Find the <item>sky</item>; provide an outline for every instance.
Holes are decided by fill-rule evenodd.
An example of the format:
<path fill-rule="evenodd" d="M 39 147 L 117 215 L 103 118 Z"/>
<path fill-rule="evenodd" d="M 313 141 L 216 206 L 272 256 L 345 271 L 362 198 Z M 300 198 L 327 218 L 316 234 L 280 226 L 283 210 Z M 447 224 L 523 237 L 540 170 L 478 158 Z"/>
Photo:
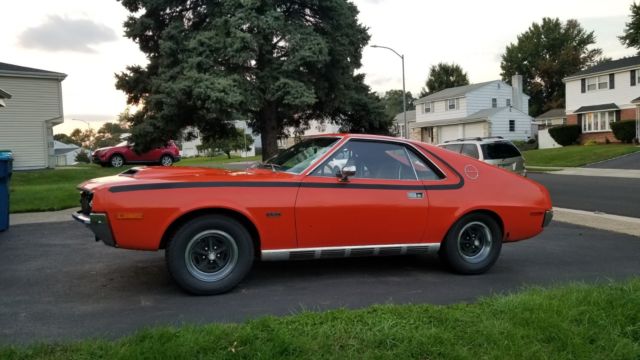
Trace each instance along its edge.
<path fill-rule="evenodd" d="M 500 79 L 500 58 L 507 45 L 517 40 L 517 35 L 526 31 L 533 22 L 540 22 L 543 17 L 557 17 L 562 20 L 577 19 L 587 31 L 594 31 L 597 47 L 602 48 L 605 56 L 616 58 L 632 55 L 636 52 L 623 47 L 616 37 L 622 33 L 628 19 L 631 0 L 539 0 L 533 1 L 511 0 L 454 0 L 440 1 L 408 0 L 354 0 L 360 11 L 359 21 L 370 29 L 371 44 L 388 46 L 405 56 L 405 71 L 406 89 L 416 95 L 424 85 L 430 66 L 443 62 L 456 62 L 466 71 L 472 83 Z M 62 82 L 65 122 L 53 128 L 55 133 L 68 133 L 76 127 L 86 128 L 87 124 L 76 119 L 88 121 L 94 129 L 106 121 L 113 121 L 126 107 L 126 99 L 123 93 L 115 89 L 114 74 L 123 71 L 128 65 L 145 64 L 145 57 L 131 40 L 124 36 L 122 25 L 129 13 L 115 0 L 29 0 L 13 1 L 3 0 L 0 15 L 0 62 L 66 73 L 68 77 Z M 366 82 L 377 92 L 402 88 L 401 59 L 388 50 L 368 47 L 363 52 L 363 67 L 358 71 L 366 74 Z"/>

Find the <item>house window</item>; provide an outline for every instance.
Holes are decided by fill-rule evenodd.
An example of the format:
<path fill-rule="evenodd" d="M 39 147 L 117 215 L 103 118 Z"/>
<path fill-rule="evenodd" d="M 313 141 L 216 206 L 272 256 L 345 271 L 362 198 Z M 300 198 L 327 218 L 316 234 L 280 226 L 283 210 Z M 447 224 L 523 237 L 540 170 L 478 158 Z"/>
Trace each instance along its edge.
<path fill-rule="evenodd" d="M 459 99 L 457 98 L 455 99 L 448 99 L 447 101 L 447 105 L 446 109 L 449 110 L 454 110 L 459 109 Z"/>
<path fill-rule="evenodd" d="M 511 106 L 511 100 L 512 99 L 508 98 L 506 100 L 506 106 L 509 107 Z"/>
<path fill-rule="evenodd" d="M 492 108 L 497 108 L 497 98 L 492 98 L 491 103 Z"/>
<path fill-rule="evenodd" d="M 604 75 L 602 76 L 592 77 L 587 79 L 587 91 L 592 91 L 605 89 L 609 89 L 609 77 L 608 75 Z"/>
<path fill-rule="evenodd" d="M 515 120 L 509 120 L 509 131 L 511 132 L 515 132 Z"/>
<path fill-rule="evenodd" d="M 429 102 L 428 102 L 424 104 L 424 113 L 428 113 L 433 112 L 433 103 Z"/>
<path fill-rule="evenodd" d="M 602 132 L 611 131 L 610 123 L 615 121 L 615 111 L 608 111 L 606 112 L 596 112 L 583 114 L 582 119 L 582 132 Z"/>

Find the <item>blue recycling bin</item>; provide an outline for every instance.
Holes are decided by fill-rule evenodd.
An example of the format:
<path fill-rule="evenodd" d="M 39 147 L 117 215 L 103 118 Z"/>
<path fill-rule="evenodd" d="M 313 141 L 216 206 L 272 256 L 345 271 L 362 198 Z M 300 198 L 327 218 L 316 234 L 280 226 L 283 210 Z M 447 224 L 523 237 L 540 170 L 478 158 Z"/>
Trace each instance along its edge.
<path fill-rule="evenodd" d="M 9 186 L 12 173 L 13 157 L 11 151 L 5 150 L 0 150 L 0 231 L 4 231 L 8 229 L 9 225 L 9 197 L 10 191 Z"/>

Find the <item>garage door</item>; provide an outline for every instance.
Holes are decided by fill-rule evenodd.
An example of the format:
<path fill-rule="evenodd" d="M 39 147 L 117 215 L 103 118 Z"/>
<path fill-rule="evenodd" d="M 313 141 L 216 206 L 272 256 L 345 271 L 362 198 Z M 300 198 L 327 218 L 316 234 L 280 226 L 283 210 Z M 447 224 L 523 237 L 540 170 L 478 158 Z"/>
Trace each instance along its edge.
<path fill-rule="evenodd" d="M 465 124 L 464 127 L 464 137 L 482 137 L 486 136 L 485 132 L 484 131 L 484 123 L 473 123 L 471 124 Z"/>
<path fill-rule="evenodd" d="M 439 138 L 439 142 L 443 142 L 457 139 L 461 137 L 459 133 L 459 125 L 449 125 L 447 126 L 441 126 L 439 129 L 440 133 Z"/>

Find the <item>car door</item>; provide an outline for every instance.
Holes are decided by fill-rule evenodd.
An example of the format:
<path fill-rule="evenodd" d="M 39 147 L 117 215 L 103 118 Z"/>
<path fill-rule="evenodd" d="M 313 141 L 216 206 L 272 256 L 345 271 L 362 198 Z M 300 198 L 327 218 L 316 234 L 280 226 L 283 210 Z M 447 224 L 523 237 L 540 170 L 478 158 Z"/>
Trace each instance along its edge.
<path fill-rule="evenodd" d="M 298 247 L 303 248 L 403 244 L 419 243 L 423 237 L 427 222 L 428 210 L 428 199 L 423 183 L 419 180 L 409 158 L 407 145 L 394 142 L 357 139 L 350 139 L 314 169 L 303 179 L 298 194 L 295 207 Z M 355 166 L 356 172 L 354 176 L 342 180 L 335 175 L 335 164 L 343 162 L 346 157 L 345 166 Z"/>

